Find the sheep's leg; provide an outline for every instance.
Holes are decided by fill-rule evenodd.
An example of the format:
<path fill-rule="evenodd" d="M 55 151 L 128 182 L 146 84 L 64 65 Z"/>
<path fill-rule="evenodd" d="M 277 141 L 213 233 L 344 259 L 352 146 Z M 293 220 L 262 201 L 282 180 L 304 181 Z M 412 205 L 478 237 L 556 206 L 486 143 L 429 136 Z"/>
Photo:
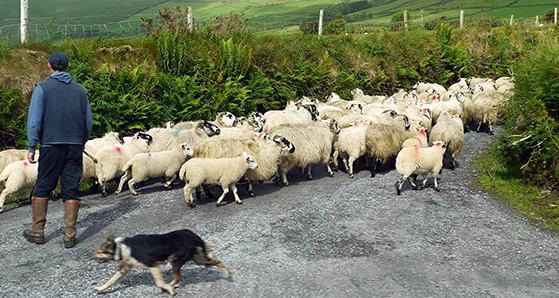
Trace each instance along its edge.
<path fill-rule="evenodd" d="M 214 198 L 214 196 L 209 189 L 209 186 L 207 185 L 202 185 L 202 187 L 204 190 L 204 192 L 208 198 Z"/>
<path fill-rule="evenodd" d="M 330 163 L 326 163 L 326 168 L 328 172 L 330 177 L 333 177 L 334 174 L 329 164 Z M 309 167 L 310 169 L 310 164 Z"/>
<path fill-rule="evenodd" d="M 376 169 L 379 161 L 375 157 L 375 159 L 371 161 L 371 170 L 370 168 L 371 173 L 371 177 L 373 177 L 374 178 L 376 174 Z"/>
<path fill-rule="evenodd" d="M 219 206 L 229 191 L 229 187 L 226 185 L 222 185 L 223 192 L 222 194 L 218 199 L 216 203 L 216 206 Z"/>
<path fill-rule="evenodd" d="M 200 186 L 196 188 L 196 196 L 197 200 L 200 200 L 201 194 L 201 186 Z"/>
<path fill-rule="evenodd" d="M 191 192 L 192 189 L 189 183 L 187 181 L 187 185 L 183 188 L 184 193 L 185 201 L 191 208 L 193 204 L 192 190 Z M 198 196 L 197 199 L 199 199 Z"/>
<path fill-rule="evenodd" d="M 1 192 L 0 197 L 0 213 L 3 212 L 3 206 L 7 197 L 9 193 L 9 192 L 8 188 L 6 188 Z"/>
<path fill-rule="evenodd" d="M 128 171 L 127 170 L 121 178 L 117 189 L 114 193 L 116 195 L 120 193 L 125 182 L 129 180 L 127 179 L 130 179 L 131 173 Z"/>
<path fill-rule="evenodd" d="M 422 174 L 423 179 L 421 188 L 422 190 L 425 186 L 428 180 L 427 174 Z"/>
<path fill-rule="evenodd" d="M 312 179 L 312 167 L 310 164 L 306 166 L 308 167 L 307 170 L 307 179 L 310 180 Z"/>
<path fill-rule="evenodd" d="M 237 204 L 242 204 L 242 202 L 239 197 L 237 193 L 237 189 L 236 184 L 232 184 L 230 187 L 230 188 L 233 192 L 235 200 Z"/>
<path fill-rule="evenodd" d="M 477 126 L 476 132 L 479 133 L 480 131 L 480 130 L 482 123 L 480 120 L 478 123 L 478 128 Z"/>
<path fill-rule="evenodd" d="M 255 196 L 253 190 L 253 185 L 251 181 L 248 181 L 247 187 L 247 191 L 248 191 L 250 196 L 253 197 Z"/>
<path fill-rule="evenodd" d="M 412 177 L 410 175 L 407 179 L 410 183 L 413 189 L 416 190 L 418 189 L 416 184 L 414 182 Z"/>
<path fill-rule="evenodd" d="M 397 188 L 396 186 L 397 194 L 397 195 L 401 195 L 401 190 L 403 185 L 406 180 L 406 179 L 403 174 L 399 181 Z"/>
<path fill-rule="evenodd" d="M 348 168 L 349 176 L 350 178 L 354 178 L 354 171 L 353 173 L 355 157 L 351 156 L 349 157 L 349 161 L 346 162 L 346 169 L 348 165 L 349 162 L 349 170 Z"/>
<path fill-rule="evenodd" d="M 434 176 L 434 181 L 435 189 L 436 191 L 440 191 L 440 189 L 438 185 L 437 176 Z"/>
<path fill-rule="evenodd" d="M 289 184 L 289 183 L 286 176 L 286 172 L 285 170 L 281 170 L 281 175 L 282 181 L 284 185 L 284 186 L 288 186 Z"/>
<path fill-rule="evenodd" d="M 489 134 L 492 135 L 493 135 L 493 132 L 491 123 L 490 120 L 488 124 L 489 128 Z"/>
<path fill-rule="evenodd" d="M 137 195 L 138 194 L 135 190 L 135 182 L 133 178 L 128 181 L 128 186 L 130 190 L 130 191 L 133 195 Z"/>
<path fill-rule="evenodd" d="M 339 169 L 338 158 L 340 154 L 338 149 L 336 145 L 334 151 L 332 155 L 334 167 L 333 170 L 337 172 Z"/>
<path fill-rule="evenodd" d="M 175 173 L 174 175 L 170 177 L 166 183 L 164 185 L 165 188 L 169 188 L 170 189 L 174 180 L 175 180 L 177 176 Z"/>
<path fill-rule="evenodd" d="M 367 168 L 371 167 L 370 166 L 371 161 L 369 157 L 368 156 L 364 156 L 365 162 L 366 169 Z"/>
<path fill-rule="evenodd" d="M 103 179 L 105 178 L 101 179 L 101 184 L 100 182 L 102 189 L 102 196 L 105 197 L 107 196 L 107 187 L 106 183 L 107 184 L 105 179 Z"/>
<path fill-rule="evenodd" d="M 348 172 L 349 174 L 350 170 L 348 164 L 348 159 L 346 157 L 342 157 L 342 162 L 343 160 L 344 167 L 347 173 Z"/>

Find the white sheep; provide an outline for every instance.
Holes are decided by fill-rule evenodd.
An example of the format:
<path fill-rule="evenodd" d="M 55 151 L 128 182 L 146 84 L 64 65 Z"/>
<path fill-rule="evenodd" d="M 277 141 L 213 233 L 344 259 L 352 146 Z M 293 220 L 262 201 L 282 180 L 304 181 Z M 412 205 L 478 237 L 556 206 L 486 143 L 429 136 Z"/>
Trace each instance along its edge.
<path fill-rule="evenodd" d="M 207 185 L 217 184 L 221 186 L 223 190 L 222 194 L 215 203 L 218 207 L 231 188 L 238 205 L 242 203 L 237 193 L 236 184 L 246 172 L 249 169 L 255 170 L 259 167 L 253 157 L 244 152 L 241 156 L 234 158 L 219 158 L 215 159 L 207 158 L 193 158 L 183 164 L 178 175 L 187 184 L 184 188 L 184 194 L 186 203 L 191 207 L 193 203 L 192 190 L 197 188 L 204 184 Z"/>
<path fill-rule="evenodd" d="M 259 181 L 265 181 L 270 179 L 276 175 L 278 170 L 277 163 L 281 153 L 293 153 L 296 147 L 286 138 L 282 136 L 275 135 L 271 140 L 260 135 L 256 138 L 248 139 L 232 139 L 210 138 L 205 140 L 198 145 L 193 156 L 203 158 L 230 158 L 238 156 L 243 152 L 247 152 L 255 159 L 259 166 L 255 171 L 250 169 L 246 172 L 245 177 L 248 183 L 248 191 L 250 196 L 254 196 L 253 189 L 253 184 Z"/>
<path fill-rule="evenodd" d="M 442 112 L 447 112 L 451 114 L 457 114 L 461 115 L 463 114 L 463 110 L 461 105 L 459 101 L 457 100 L 451 100 L 447 101 L 433 101 L 432 116 L 433 123 L 437 123 L 438 119 Z"/>
<path fill-rule="evenodd" d="M 416 147 L 423 148 L 428 147 L 426 130 L 425 127 L 421 127 L 417 132 L 417 134 L 415 137 L 406 139 L 402 144 L 402 148 L 411 147 Z"/>
<path fill-rule="evenodd" d="M 120 176 L 125 173 L 122 169 L 127 162 L 135 155 L 141 153 L 147 153 L 149 150 L 149 145 L 151 141 L 151 135 L 140 132 L 139 131 L 130 142 L 123 145 L 116 145 L 103 148 L 98 151 L 95 155 L 95 158 L 99 161 L 96 165 L 96 176 L 102 188 L 102 195 L 106 197 L 107 191 L 106 182 Z"/>
<path fill-rule="evenodd" d="M 192 148 L 186 143 L 182 143 L 180 147 L 174 150 L 164 151 L 153 153 L 142 153 L 134 155 L 124 166 L 122 170 L 124 173 L 120 180 L 119 186 L 115 192 L 115 195 L 120 193 L 125 182 L 128 181 L 128 185 L 130 190 L 133 195 L 138 195 L 134 188 L 135 184 L 143 181 L 148 178 L 154 178 L 165 177 L 164 188 L 170 188 L 173 182 L 176 178 L 180 168 L 193 153 Z"/>
<path fill-rule="evenodd" d="M 433 128 L 429 137 L 431 142 L 438 141 L 442 141 L 447 145 L 446 154 L 450 159 L 450 168 L 453 169 L 456 165 L 456 158 L 463 148 L 465 143 L 463 123 L 459 114 L 451 115 L 447 112 L 443 112 L 440 116 L 438 122 Z"/>
<path fill-rule="evenodd" d="M 398 154 L 396 158 L 396 170 L 401 176 L 401 177 L 397 186 L 397 195 L 401 195 L 401 190 L 404 183 L 407 179 L 415 190 L 417 187 L 412 179 L 412 175 L 420 174 L 423 178 L 421 189 L 425 187 L 427 180 L 427 174 L 431 173 L 434 179 L 435 190 L 440 191 L 437 180 L 437 177 L 443 166 L 443 157 L 446 150 L 445 142 L 439 141 L 433 143 L 432 147 L 423 148 L 415 147 L 411 147 L 403 148 Z"/>
<path fill-rule="evenodd" d="M 220 135 L 221 129 L 215 125 L 207 121 L 198 121 L 195 128 L 182 130 L 168 129 L 164 129 L 160 128 L 150 129 L 147 133 L 153 137 L 153 140 L 150 144 L 150 152 L 154 152 L 172 150 L 184 143 L 188 143 L 193 148 L 204 139 L 216 135 Z"/>
<path fill-rule="evenodd" d="M 216 115 L 216 119 L 211 123 L 219 127 L 234 127 L 238 123 L 237 119 L 235 115 L 229 112 L 221 112 Z M 165 128 L 172 128 L 176 130 L 188 130 L 196 128 L 201 122 L 199 121 L 183 121 L 173 125 L 172 127 L 165 126 Z"/>
<path fill-rule="evenodd" d="M 497 119 L 498 113 L 499 100 L 495 98 L 495 95 L 499 93 L 496 92 L 494 93 L 484 93 L 477 95 L 474 104 L 475 108 L 474 119 L 478 122 L 478 126 L 475 132 L 480 132 L 482 125 L 487 125 L 489 128 L 489 134 L 493 134 L 492 124 L 496 123 Z"/>
<path fill-rule="evenodd" d="M 86 142 L 84 151 L 88 153 L 93 156 L 101 149 L 105 147 L 112 146 L 119 144 L 123 144 L 123 140 L 122 135 L 116 132 L 109 132 L 102 137 L 93 139 Z M 84 154 L 82 163 L 83 167 L 82 175 L 79 183 L 83 183 L 93 178 L 96 178 L 95 171 L 95 164 L 93 160 L 88 156 Z"/>
<path fill-rule="evenodd" d="M 293 154 L 280 156 L 279 169 L 282 181 L 285 186 L 289 185 L 286 175 L 289 170 L 294 167 L 307 167 L 307 178 L 312 179 L 312 173 L 311 164 L 324 164 L 330 176 L 333 176 L 333 173 L 328 162 L 333 149 L 334 136 L 339 134 L 340 130 L 337 122 L 333 119 L 328 119 L 305 125 L 285 125 L 274 127 L 269 133 L 286 137 L 297 148 Z"/>
<path fill-rule="evenodd" d="M 9 149 L 1 151 L 0 152 L 0 174 L 6 166 L 14 161 L 25 160 L 27 159 L 27 156 L 28 150 L 20 149 Z"/>
<path fill-rule="evenodd" d="M 0 174 L 0 189 L 2 190 L 0 194 L 0 212 L 2 212 L 5 201 L 7 197 L 23 189 L 32 189 L 35 185 L 38 173 L 38 163 L 30 163 L 24 159 L 19 161 L 15 161 L 7 165 Z"/>
<path fill-rule="evenodd" d="M 449 85 L 448 91 L 463 91 L 468 89 L 469 88 L 468 81 L 466 78 L 460 78 L 458 82 L 450 86 Z"/>
<path fill-rule="evenodd" d="M 425 92 L 430 89 L 431 89 L 435 90 L 433 91 L 439 94 L 443 94 L 447 92 L 446 88 L 439 84 L 433 83 L 423 83 L 419 81 L 412 87 L 418 94 L 418 95 Z"/>
<path fill-rule="evenodd" d="M 317 120 L 319 114 L 317 109 L 314 104 L 306 103 L 297 103 L 294 109 L 289 108 L 286 110 L 273 110 L 269 111 L 264 114 L 264 119 L 266 120 L 263 131 L 269 133 L 272 128 L 284 124 L 309 124 Z"/>
<path fill-rule="evenodd" d="M 382 101 L 386 99 L 386 96 L 369 95 L 365 95 L 363 91 L 364 90 L 358 89 L 360 88 L 356 88 L 350 91 L 350 92 L 353 96 L 353 100 L 367 104 L 376 103 L 382 103 Z"/>
<path fill-rule="evenodd" d="M 341 158 L 342 158 L 345 167 L 351 179 L 354 177 L 353 165 L 356 160 L 365 155 L 366 151 L 365 140 L 365 133 L 367 129 L 371 122 L 356 122 L 354 126 L 347 128 L 341 130 L 339 136 L 338 135 L 337 149 Z M 332 158 L 336 159 L 337 155 Z"/>
<path fill-rule="evenodd" d="M 411 125 L 408 121 L 407 116 L 403 115 L 396 115 L 393 119 L 379 123 L 372 123 L 367 129 L 365 133 L 365 143 L 367 155 L 371 162 L 371 177 L 375 177 L 378 164 L 383 164 L 395 157 L 400 150 L 403 142 L 409 137 L 414 135 L 409 135 Z"/>

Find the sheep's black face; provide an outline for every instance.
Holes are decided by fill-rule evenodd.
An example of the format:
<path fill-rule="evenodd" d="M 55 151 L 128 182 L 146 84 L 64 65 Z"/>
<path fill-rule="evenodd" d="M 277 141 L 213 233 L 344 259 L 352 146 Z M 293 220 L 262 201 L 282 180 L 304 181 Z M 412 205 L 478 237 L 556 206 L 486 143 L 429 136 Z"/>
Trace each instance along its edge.
<path fill-rule="evenodd" d="M 220 131 L 219 127 L 207 121 L 204 121 L 204 122 L 200 124 L 200 128 L 206 133 L 206 135 L 211 137 L 212 136 L 221 134 L 220 133 Z"/>
<path fill-rule="evenodd" d="M 153 138 L 152 136 L 144 132 L 138 132 L 137 134 L 138 138 L 144 139 L 149 145 L 152 142 Z"/>
<path fill-rule="evenodd" d="M 118 140 L 120 144 L 124 144 L 124 139 L 123 135 L 119 133 L 115 133 L 115 135 Z"/>
<path fill-rule="evenodd" d="M 335 134 L 339 134 L 340 132 L 341 131 L 339 126 L 336 120 L 332 119 L 331 123 L 330 124 L 331 129 Z"/>

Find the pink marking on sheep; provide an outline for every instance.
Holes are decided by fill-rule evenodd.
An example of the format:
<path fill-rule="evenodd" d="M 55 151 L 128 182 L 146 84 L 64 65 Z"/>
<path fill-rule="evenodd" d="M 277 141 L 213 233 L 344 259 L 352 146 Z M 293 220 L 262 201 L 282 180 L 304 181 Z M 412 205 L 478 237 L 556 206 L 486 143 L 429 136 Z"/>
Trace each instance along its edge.
<path fill-rule="evenodd" d="M 23 164 L 26 168 L 29 164 L 27 161 L 24 161 Z"/>
<path fill-rule="evenodd" d="M 120 145 L 119 147 L 118 145 L 114 147 L 115 151 L 119 152 L 117 153 L 122 153 L 122 149 Z"/>

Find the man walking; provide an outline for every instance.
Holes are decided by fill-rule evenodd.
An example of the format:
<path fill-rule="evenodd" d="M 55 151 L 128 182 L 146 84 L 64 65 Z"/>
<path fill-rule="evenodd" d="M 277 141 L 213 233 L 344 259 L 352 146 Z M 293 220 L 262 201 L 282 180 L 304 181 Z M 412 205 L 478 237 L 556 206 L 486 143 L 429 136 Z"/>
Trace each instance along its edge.
<path fill-rule="evenodd" d="M 35 149 L 38 143 L 41 143 L 39 160 L 38 175 L 34 193 L 32 199 L 32 228 L 24 230 L 24 237 L 31 242 L 39 244 L 45 243 L 44 231 L 49 195 L 55 189 L 59 179 L 62 197 L 64 204 L 64 220 L 63 237 L 65 248 L 75 247 L 76 225 L 79 206 L 79 199 L 78 184 L 83 171 L 82 158 L 83 148 L 90 135 L 92 128 L 92 121 L 91 110 L 86 89 L 81 85 L 75 82 L 67 72 L 69 64 L 67 55 L 61 52 L 55 52 L 50 56 L 48 66 L 51 72 L 50 77 L 42 83 L 37 84 L 33 93 L 28 113 L 27 131 L 28 135 L 28 159 L 29 163 L 35 163 Z"/>

